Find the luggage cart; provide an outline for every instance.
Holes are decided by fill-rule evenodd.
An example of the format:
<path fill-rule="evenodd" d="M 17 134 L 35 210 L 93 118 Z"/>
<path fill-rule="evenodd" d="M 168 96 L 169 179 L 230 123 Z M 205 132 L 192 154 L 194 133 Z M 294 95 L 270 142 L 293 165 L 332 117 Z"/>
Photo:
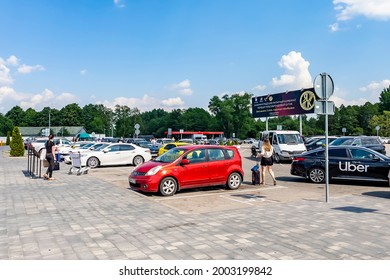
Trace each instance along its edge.
<path fill-rule="evenodd" d="M 88 167 L 82 167 L 81 164 L 81 156 L 80 152 L 76 153 L 72 153 L 70 154 L 72 167 L 70 169 L 68 173 L 69 174 L 73 174 L 75 171 L 77 175 L 86 174 L 88 173 L 89 169 Z"/>

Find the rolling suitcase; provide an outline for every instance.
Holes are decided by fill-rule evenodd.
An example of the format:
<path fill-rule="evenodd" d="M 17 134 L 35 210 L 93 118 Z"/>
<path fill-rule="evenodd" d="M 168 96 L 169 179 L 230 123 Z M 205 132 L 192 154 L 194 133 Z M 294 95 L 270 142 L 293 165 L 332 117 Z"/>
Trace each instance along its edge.
<path fill-rule="evenodd" d="M 258 170 L 256 171 L 252 171 L 252 185 L 260 184 L 260 171 Z"/>
<path fill-rule="evenodd" d="M 54 166 L 53 170 L 60 170 L 60 164 L 57 160 L 54 164 Z"/>
<path fill-rule="evenodd" d="M 258 162 L 256 165 L 252 167 L 251 172 L 252 170 L 252 185 L 260 184 L 260 172 Z"/>

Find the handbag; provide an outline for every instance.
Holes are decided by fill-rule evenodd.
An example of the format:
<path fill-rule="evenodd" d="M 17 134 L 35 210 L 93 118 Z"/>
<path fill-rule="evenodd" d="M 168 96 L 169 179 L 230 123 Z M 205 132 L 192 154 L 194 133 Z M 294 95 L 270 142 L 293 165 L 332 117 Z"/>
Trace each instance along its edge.
<path fill-rule="evenodd" d="M 44 159 L 42 160 L 43 166 L 44 167 L 49 167 L 49 163 L 48 160 Z"/>

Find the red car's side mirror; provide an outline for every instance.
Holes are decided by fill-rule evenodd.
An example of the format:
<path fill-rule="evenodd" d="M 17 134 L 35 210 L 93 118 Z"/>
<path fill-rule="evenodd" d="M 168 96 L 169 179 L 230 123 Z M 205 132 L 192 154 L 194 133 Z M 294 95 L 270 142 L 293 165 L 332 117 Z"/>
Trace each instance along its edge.
<path fill-rule="evenodd" d="M 188 165 L 190 163 L 188 159 L 187 158 L 183 158 L 181 162 L 181 165 Z"/>

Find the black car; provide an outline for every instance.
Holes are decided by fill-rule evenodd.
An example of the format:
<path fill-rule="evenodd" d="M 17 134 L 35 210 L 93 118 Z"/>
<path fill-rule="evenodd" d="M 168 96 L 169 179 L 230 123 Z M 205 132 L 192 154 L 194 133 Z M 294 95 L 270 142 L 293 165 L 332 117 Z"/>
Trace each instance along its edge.
<path fill-rule="evenodd" d="M 384 145 L 378 136 L 344 136 L 336 139 L 330 143 L 329 142 L 329 146 L 337 146 L 342 145 L 359 146 L 369 148 L 385 155 L 386 155 L 386 151 Z"/>
<path fill-rule="evenodd" d="M 380 153 L 364 147 L 348 146 L 338 146 L 336 147 L 329 147 L 328 151 L 329 159 L 329 179 L 335 179 L 388 181 L 388 177 L 390 166 L 390 158 Z M 307 178 L 314 183 L 325 183 L 325 149 L 321 148 L 304 153 L 293 157 L 290 173 L 293 175 L 299 176 Z"/>
<path fill-rule="evenodd" d="M 323 137 L 315 138 L 314 140 L 309 142 L 305 144 L 307 151 L 313 150 L 314 149 L 321 148 L 325 146 L 325 136 Z M 328 143 L 330 143 L 339 137 L 333 136 L 328 136 Z"/>

